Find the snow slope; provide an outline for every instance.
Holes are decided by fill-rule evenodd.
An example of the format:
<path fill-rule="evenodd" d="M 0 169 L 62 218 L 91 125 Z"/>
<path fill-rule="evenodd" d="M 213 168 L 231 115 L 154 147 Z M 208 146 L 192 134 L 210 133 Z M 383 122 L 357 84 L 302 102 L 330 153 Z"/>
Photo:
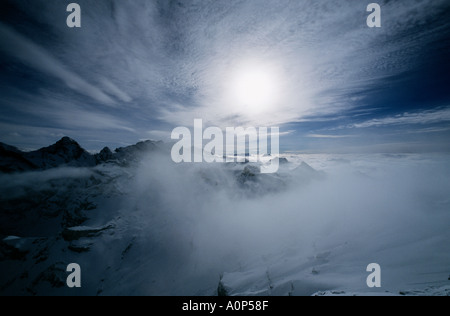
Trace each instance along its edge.
<path fill-rule="evenodd" d="M 39 295 L 335 295 L 448 295 L 450 267 L 450 233 L 448 226 L 450 215 L 450 161 L 448 156 L 388 155 L 355 156 L 291 155 L 276 175 L 262 175 L 255 164 L 173 164 L 167 151 L 154 143 L 143 143 L 124 151 L 102 152 L 107 159 L 90 167 L 64 167 L 0 175 L 0 295 Z M 79 263 L 82 269 L 82 289 L 70 289 L 65 286 L 67 264 Z M 382 288 L 373 290 L 366 287 L 367 265 L 374 262 L 382 266 Z"/>

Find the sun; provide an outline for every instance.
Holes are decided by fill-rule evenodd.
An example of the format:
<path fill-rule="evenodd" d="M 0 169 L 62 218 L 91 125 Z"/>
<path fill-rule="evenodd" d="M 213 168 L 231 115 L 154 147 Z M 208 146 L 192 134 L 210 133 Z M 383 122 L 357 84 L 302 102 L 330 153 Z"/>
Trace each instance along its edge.
<path fill-rule="evenodd" d="M 247 114 L 256 114 L 273 109 L 276 105 L 280 98 L 280 90 L 277 72 L 269 66 L 262 63 L 246 62 L 241 65 L 234 70 L 230 80 L 230 89 L 231 101 L 238 110 Z"/>

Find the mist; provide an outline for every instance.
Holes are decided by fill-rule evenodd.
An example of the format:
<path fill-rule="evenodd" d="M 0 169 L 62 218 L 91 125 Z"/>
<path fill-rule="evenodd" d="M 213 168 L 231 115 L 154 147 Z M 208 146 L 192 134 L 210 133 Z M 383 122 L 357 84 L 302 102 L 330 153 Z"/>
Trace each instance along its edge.
<path fill-rule="evenodd" d="M 327 165 L 326 171 L 317 171 L 300 164 L 307 157 L 290 157 L 294 162 L 275 175 L 254 175 L 255 179 L 240 179 L 244 166 L 213 164 L 187 164 L 175 165 L 163 157 L 149 157 L 140 165 L 129 197 L 124 202 L 136 217 L 141 228 L 142 247 L 140 255 L 143 259 L 154 256 L 153 249 L 160 249 L 156 264 L 151 258 L 141 276 L 159 279 L 157 287 L 146 289 L 153 294 L 172 294 L 181 295 L 214 294 L 220 279 L 230 278 L 231 293 L 252 295 L 251 289 L 273 269 L 271 279 L 277 279 L 281 288 L 287 273 L 298 275 L 288 282 L 302 282 L 302 274 L 306 273 L 308 283 L 312 272 L 317 275 L 318 266 L 322 266 L 323 272 L 316 276 L 317 284 L 302 289 L 296 294 L 311 295 L 313 290 L 348 287 L 361 289 L 365 287 L 366 266 L 373 261 L 386 266 L 386 284 L 394 290 L 408 287 L 421 280 L 420 273 L 445 273 L 449 263 L 448 229 L 450 202 L 448 198 L 450 165 L 444 157 L 404 156 L 355 156 L 337 160 L 330 156 L 311 156 L 311 163 Z M 246 284 L 242 285 L 242 274 L 254 273 L 255 269 L 262 271 Z M 312 261 L 323 253 L 327 254 L 326 262 L 318 263 Z M 352 271 L 340 271 L 345 266 Z M 265 294 L 264 284 L 260 290 Z M 286 267 L 281 263 L 287 260 Z"/>
<path fill-rule="evenodd" d="M 331 291 L 396 293 L 445 285 L 449 274 L 450 254 L 448 222 L 450 218 L 450 160 L 444 155 L 287 155 L 288 163 L 281 163 L 278 174 L 259 174 L 257 164 L 234 163 L 228 164 L 174 164 L 167 153 L 153 152 L 136 164 L 124 167 L 108 163 L 92 168 L 63 168 L 1 176 L 1 200 L 3 209 L 0 233 L 2 241 L 2 293 L 88 295 L 308 295 L 323 291 Z M 76 262 L 83 268 L 83 288 L 74 290 L 63 287 L 66 276 L 64 262 Z M 382 267 L 382 289 L 368 289 L 366 267 L 373 262 Z M 8 256 L 15 254 L 27 259 L 12 262 Z"/>

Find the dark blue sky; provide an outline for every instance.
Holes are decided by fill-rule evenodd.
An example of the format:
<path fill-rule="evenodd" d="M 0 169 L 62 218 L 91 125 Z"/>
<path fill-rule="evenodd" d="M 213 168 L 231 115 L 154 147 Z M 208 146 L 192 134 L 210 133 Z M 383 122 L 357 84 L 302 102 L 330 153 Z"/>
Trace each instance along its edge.
<path fill-rule="evenodd" d="M 373 1 L 284 0 L 204 0 L 162 1 L 79 0 L 82 10 L 82 28 L 73 30 L 66 26 L 66 6 L 73 1 L 55 0 L 2 0 L 0 5 L 0 141 L 28 150 L 45 146 L 66 135 L 78 140 L 82 146 L 90 150 L 128 145 L 143 139 L 168 140 L 174 126 L 192 126 L 194 118 L 202 118 L 207 126 L 280 126 L 282 131 L 281 145 L 283 150 L 319 152 L 408 152 L 450 151 L 450 2 L 446 0 L 378 1 L 382 8 L 382 28 L 368 29 L 366 6 Z M 251 106 L 240 105 L 234 86 L 243 78 L 255 78 L 251 75 L 271 77 L 259 84 L 264 105 L 259 107 L 260 98 L 245 99 Z"/>

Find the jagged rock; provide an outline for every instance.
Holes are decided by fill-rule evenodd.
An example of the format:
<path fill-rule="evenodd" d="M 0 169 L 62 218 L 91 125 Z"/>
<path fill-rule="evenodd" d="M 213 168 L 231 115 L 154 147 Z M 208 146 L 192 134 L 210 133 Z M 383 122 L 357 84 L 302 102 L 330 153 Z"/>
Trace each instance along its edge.
<path fill-rule="evenodd" d="M 63 262 L 59 262 L 50 266 L 39 274 L 36 279 L 32 283 L 32 289 L 29 289 L 33 292 L 33 288 L 40 285 L 43 282 L 47 282 L 54 288 L 60 288 L 65 286 L 66 284 L 67 273 L 66 272 L 66 266 Z"/>
<path fill-rule="evenodd" d="M 98 235 L 104 231 L 114 228 L 114 225 L 111 224 L 106 226 L 97 228 L 87 227 L 78 227 L 66 228 L 62 233 L 63 238 L 67 241 L 72 241 L 77 240 L 81 238 L 88 237 L 94 237 Z"/>
<path fill-rule="evenodd" d="M 118 161 L 122 165 L 128 165 L 141 159 L 143 154 L 153 151 L 159 148 L 162 142 L 147 141 L 143 141 L 131 146 L 116 149 L 114 155 L 113 153 L 113 158 Z"/>
<path fill-rule="evenodd" d="M 0 172 L 7 173 L 19 172 L 33 170 L 38 169 L 38 167 L 31 162 L 24 158 L 24 153 L 14 147 L 1 143 L 0 144 Z"/>
<path fill-rule="evenodd" d="M 248 181 L 254 181 L 256 176 L 256 175 L 260 173 L 259 169 L 255 167 L 247 166 L 240 174 L 238 178 L 238 182 L 242 184 L 246 183 Z"/>
<path fill-rule="evenodd" d="M 77 142 L 68 137 L 64 137 L 56 143 L 48 147 L 42 148 L 36 151 L 28 152 L 23 152 L 14 147 L 0 143 L 0 171 L 6 173 L 37 170 L 38 169 L 43 170 L 57 167 L 65 165 L 79 167 L 87 167 L 96 166 L 95 158 L 81 147 Z"/>
<path fill-rule="evenodd" d="M 39 250 L 33 257 L 34 261 L 35 259 L 35 264 L 46 261 L 49 257 L 50 255 L 50 251 L 48 247 L 46 246 L 45 246 Z"/>
<path fill-rule="evenodd" d="M 114 160 L 114 155 L 111 150 L 107 147 L 105 147 L 99 154 L 95 155 L 96 160 L 97 164 Z"/>
<path fill-rule="evenodd" d="M 9 173 L 37 170 L 44 170 L 62 166 L 75 167 L 91 167 L 108 162 L 117 162 L 123 166 L 129 165 L 131 163 L 139 161 L 145 153 L 162 148 L 162 142 L 148 141 L 140 142 L 135 145 L 116 149 L 114 153 L 106 146 L 99 154 L 93 155 L 84 150 L 76 141 L 68 137 L 64 137 L 53 145 L 31 152 L 23 152 L 16 148 L 2 143 L 0 143 L 0 172 Z"/>
<path fill-rule="evenodd" d="M 81 240 L 76 240 L 72 241 L 68 247 L 68 249 L 74 252 L 79 253 L 89 252 L 94 243 L 89 239 L 79 239 Z"/>
<path fill-rule="evenodd" d="M 21 238 L 12 236 L 4 239 L 0 242 L 0 261 L 7 260 L 25 260 L 25 259 L 29 252 L 29 249 L 22 247 L 23 243 Z"/>
<path fill-rule="evenodd" d="M 130 251 L 133 247 L 134 243 L 136 239 L 137 238 L 133 238 L 128 245 L 122 252 L 121 259 L 123 260 L 125 257 Z"/>
<path fill-rule="evenodd" d="M 86 151 L 74 140 L 68 137 L 64 137 L 53 145 L 38 150 L 33 152 L 23 154 L 26 159 L 41 169 L 49 169 L 64 165 L 80 167 L 88 167 L 95 166 L 95 160 L 93 156 Z"/>
<path fill-rule="evenodd" d="M 226 288 L 222 282 L 223 281 L 220 281 L 218 286 L 218 290 L 217 290 L 219 298 L 220 297 L 227 297 L 229 296 L 228 292 Z"/>

